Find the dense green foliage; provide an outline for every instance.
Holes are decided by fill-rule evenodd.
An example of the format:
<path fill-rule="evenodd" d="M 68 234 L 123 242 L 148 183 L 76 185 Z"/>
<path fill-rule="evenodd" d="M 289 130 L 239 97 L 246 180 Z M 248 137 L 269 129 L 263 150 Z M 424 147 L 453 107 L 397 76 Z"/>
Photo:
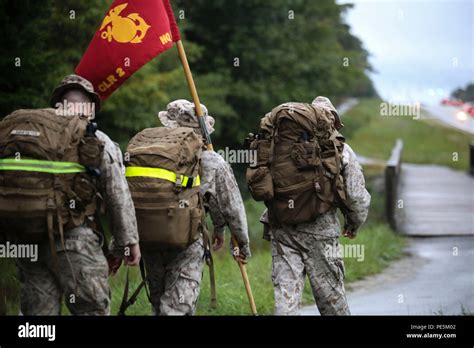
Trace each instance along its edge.
<path fill-rule="evenodd" d="M 365 72 L 369 69 L 367 55 L 360 41 L 349 32 L 349 27 L 343 22 L 343 14 L 348 5 L 337 5 L 334 1 L 284 0 L 192 0 L 175 0 L 173 4 L 179 25 L 184 34 L 185 43 L 201 98 L 218 122 L 214 139 L 217 148 L 225 146 L 239 146 L 245 134 L 256 128 L 259 118 L 277 104 L 290 100 L 311 101 L 318 93 L 338 99 L 351 95 L 369 95 L 374 93 L 372 85 Z M 73 71 L 112 1 L 94 0 L 83 1 L 71 0 L 0 0 L 0 18 L 2 55 L 0 59 L 0 113 L 1 117 L 18 108 L 46 107 L 51 91 L 63 76 Z M 175 49 L 170 50 L 144 67 L 107 101 L 98 119 L 101 127 L 123 146 L 139 129 L 158 124 L 156 114 L 175 98 L 190 98 Z M 16 58 L 21 58 L 21 66 L 15 66 Z M 350 59 L 344 67 L 344 58 Z"/>

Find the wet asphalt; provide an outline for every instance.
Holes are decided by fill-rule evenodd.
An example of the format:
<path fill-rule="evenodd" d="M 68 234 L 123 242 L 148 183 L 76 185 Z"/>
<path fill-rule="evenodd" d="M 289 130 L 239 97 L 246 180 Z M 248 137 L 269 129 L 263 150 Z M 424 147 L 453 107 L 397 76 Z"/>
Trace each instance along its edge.
<path fill-rule="evenodd" d="M 375 276 L 365 286 L 361 286 L 355 291 L 349 291 L 347 295 L 352 315 L 458 315 L 464 313 L 474 313 L 474 236 L 438 237 L 414 238 L 410 239 L 410 245 L 407 250 L 416 262 L 407 264 L 409 269 L 394 269 Z M 301 315 L 318 315 L 319 313 L 315 305 L 303 309 Z M 407 273 L 401 277 L 392 272 Z M 377 277 L 384 278 L 377 281 Z"/>

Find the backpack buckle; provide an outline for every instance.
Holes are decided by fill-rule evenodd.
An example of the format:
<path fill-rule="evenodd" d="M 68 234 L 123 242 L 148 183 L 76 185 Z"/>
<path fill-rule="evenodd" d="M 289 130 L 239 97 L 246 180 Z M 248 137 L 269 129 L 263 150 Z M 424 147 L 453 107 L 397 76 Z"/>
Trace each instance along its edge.
<path fill-rule="evenodd" d="M 185 188 L 192 188 L 194 184 L 195 178 L 196 177 L 189 176 L 186 184 Z"/>
<path fill-rule="evenodd" d="M 182 185 L 181 175 L 176 175 L 176 179 L 175 186 L 176 189 L 181 190 L 183 186 Z"/>

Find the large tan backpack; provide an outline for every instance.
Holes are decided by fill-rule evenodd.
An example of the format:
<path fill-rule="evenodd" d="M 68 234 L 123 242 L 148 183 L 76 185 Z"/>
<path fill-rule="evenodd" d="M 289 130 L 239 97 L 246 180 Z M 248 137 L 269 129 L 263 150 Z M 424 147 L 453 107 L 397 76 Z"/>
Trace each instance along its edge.
<path fill-rule="evenodd" d="M 99 175 L 99 168 L 102 158 L 103 144 L 95 137 L 94 132 L 86 116 L 64 116 L 57 114 L 55 109 L 40 109 L 36 110 L 17 110 L 0 121 L 0 230 L 8 240 L 29 242 L 42 240 L 49 235 L 51 242 L 56 234 L 62 235 L 63 230 L 79 226 L 87 222 L 87 218 L 95 214 L 97 192 L 94 174 Z"/>
<path fill-rule="evenodd" d="M 312 221 L 320 215 L 334 208 L 338 207 L 344 211 L 346 207 L 345 200 L 344 180 L 341 174 L 344 139 L 334 126 L 334 117 L 330 111 L 309 104 L 297 103 L 286 103 L 275 108 L 261 120 L 260 132 L 250 137 L 250 149 L 257 151 L 257 161 L 254 166 L 248 168 L 246 177 L 249 190 L 256 201 L 264 201 L 268 208 L 271 222 L 282 224 L 295 224 Z"/>
<path fill-rule="evenodd" d="M 129 143 L 126 155 L 126 174 L 135 207 L 141 247 L 154 249 L 169 248 L 184 249 L 198 238 L 204 227 L 204 211 L 199 193 L 200 177 L 200 161 L 203 144 L 202 139 L 192 128 L 182 127 L 174 129 L 160 127 L 146 129 L 136 135 Z"/>
<path fill-rule="evenodd" d="M 204 257 L 210 269 L 211 289 L 211 307 L 216 307 L 216 292 L 213 263 L 210 251 L 210 243 L 205 222 L 205 212 L 199 190 L 200 183 L 201 157 L 203 146 L 202 137 L 195 133 L 194 129 L 186 127 L 173 129 L 158 127 L 143 130 L 134 137 L 129 142 L 125 156 L 126 170 L 126 175 L 135 208 L 141 248 L 147 250 L 183 250 L 199 238 L 202 233 L 205 248 Z M 128 307 L 135 302 L 143 286 L 147 291 L 148 299 L 151 301 L 147 287 L 147 276 L 145 270 L 143 258 L 140 265 L 141 274 L 143 280 L 128 299 L 129 279 L 127 275 L 123 298 L 118 315 L 124 315 Z"/>

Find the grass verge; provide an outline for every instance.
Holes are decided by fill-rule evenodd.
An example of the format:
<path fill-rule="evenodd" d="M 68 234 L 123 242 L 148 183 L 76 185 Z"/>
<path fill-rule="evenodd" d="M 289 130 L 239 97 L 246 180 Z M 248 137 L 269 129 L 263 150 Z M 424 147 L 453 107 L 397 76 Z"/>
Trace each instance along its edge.
<path fill-rule="evenodd" d="M 474 140 L 474 136 L 465 132 L 444 126 L 423 118 L 427 114 L 422 109 L 422 117 L 418 120 L 408 117 L 398 117 L 380 116 L 380 107 L 381 101 L 377 99 L 362 99 L 359 104 L 345 114 L 343 119 L 345 126 L 343 132 L 349 143 L 355 150 L 359 154 L 367 157 L 386 160 L 389 156 L 397 138 L 401 138 L 404 142 L 403 161 L 408 163 L 423 164 L 434 164 L 447 166 L 459 170 L 468 170 L 469 158 L 468 144 Z"/>

